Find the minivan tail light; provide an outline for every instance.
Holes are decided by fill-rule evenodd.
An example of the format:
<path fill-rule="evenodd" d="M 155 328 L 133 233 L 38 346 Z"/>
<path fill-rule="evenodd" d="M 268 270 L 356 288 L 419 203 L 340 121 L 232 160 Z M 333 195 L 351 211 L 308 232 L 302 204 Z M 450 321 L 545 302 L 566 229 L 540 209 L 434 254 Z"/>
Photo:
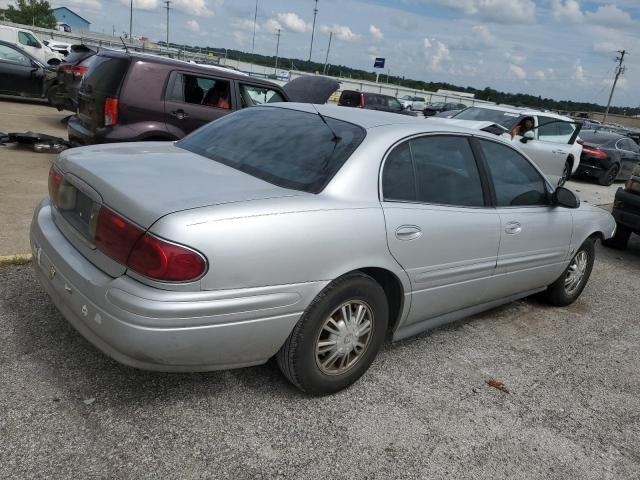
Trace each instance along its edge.
<path fill-rule="evenodd" d="M 106 98 L 104 101 L 104 125 L 109 126 L 118 125 L 118 103 L 119 103 L 117 98 Z"/>
<path fill-rule="evenodd" d="M 139 238 L 129 256 L 127 266 L 133 270 L 147 277 L 161 281 L 178 282 L 193 281 L 202 276 L 206 270 L 206 262 L 203 256 L 197 252 L 189 248 L 162 240 L 149 234 L 145 235 Z"/>
<path fill-rule="evenodd" d="M 61 172 L 53 164 L 50 168 L 48 179 L 48 186 L 49 196 L 52 203 L 55 207 L 59 207 L 59 188 L 63 177 Z"/>
<path fill-rule="evenodd" d="M 360 93 L 360 97 L 358 105 L 355 107 L 360 108 L 364 108 L 365 106 L 364 94 L 362 93 Z"/>

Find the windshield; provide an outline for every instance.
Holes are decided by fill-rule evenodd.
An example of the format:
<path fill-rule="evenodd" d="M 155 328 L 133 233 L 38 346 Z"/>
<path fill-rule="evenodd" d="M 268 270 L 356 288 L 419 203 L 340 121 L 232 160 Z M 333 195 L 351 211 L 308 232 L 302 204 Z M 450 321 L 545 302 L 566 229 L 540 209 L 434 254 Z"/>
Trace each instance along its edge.
<path fill-rule="evenodd" d="M 365 137 L 365 130 L 355 125 L 325 116 L 329 129 L 318 114 L 281 108 L 255 107 L 226 116 L 199 129 L 177 143 L 178 147 L 191 151 L 281 187 L 315 193 L 321 191 L 342 166 Z M 339 138 L 335 141 L 331 128 Z"/>
<path fill-rule="evenodd" d="M 519 114 L 506 111 L 476 107 L 469 107 L 456 114 L 453 118 L 461 120 L 487 121 L 501 125 L 509 129 L 519 117 Z"/>

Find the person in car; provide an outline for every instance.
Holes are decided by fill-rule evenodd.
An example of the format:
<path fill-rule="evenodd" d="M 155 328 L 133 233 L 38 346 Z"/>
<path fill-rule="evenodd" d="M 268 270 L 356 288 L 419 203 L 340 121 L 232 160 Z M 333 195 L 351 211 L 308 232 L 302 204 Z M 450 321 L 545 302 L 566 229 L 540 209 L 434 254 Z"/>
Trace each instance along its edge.
<path fill-rule="evenodd" d="M 519 136 L 523 136 L 525 132 L 534 129 L 534 120 L 530 117 L 526 117 L 517 124 L 511 131 L 511 137 Z"/>
<path fill-rule="evenodd" d="M 202 102 L 202 105 L 225 109 L 230 109 L 229 96 L 229 89 L 223 82 L 217 82 L 212 88 L 208 90 Z"/>

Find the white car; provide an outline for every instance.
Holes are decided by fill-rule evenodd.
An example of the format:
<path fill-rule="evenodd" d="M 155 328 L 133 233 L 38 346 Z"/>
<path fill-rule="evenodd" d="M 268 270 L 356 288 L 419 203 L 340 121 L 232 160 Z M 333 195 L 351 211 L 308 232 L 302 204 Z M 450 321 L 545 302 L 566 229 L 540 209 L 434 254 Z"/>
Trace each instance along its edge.
<path fill-rule="evenodd" d="M 578 142 L 579 124 L 570 118 L 549 112 L 499 105 L 484 105 L 466 108 L 449 119 L 438 119 L 438 120 L 472 128 L 479 128 L 477 122 L 486 122 L 499 125 L 504 128 L 504 136 L 510 137 L 513 145 L 528 155 L 554 184 L 563 185 L 577 169 L 580 162 L 582 147 Z M 520 128 L 526 120 L 532 120 L 533 126 L 527 132 Z M 469 121 L 476 122 L 475 126 L 470 125 Z"/>
<path fill-rule="evenodd" d="M 55 40 L 43 40 L 43 43 L 48 47 L 55 52 L 59 53 L 66 57 L 71 51 L 71 47 L 72 45 L 68 43 Z"/>
<path fill-rule="evenodd" d="M 53 50 L 47 46 L 31 31 L 26 29 L 2 25 L 0 25 L 0 39 L 16 45 L 46 65 L 57 65 L 64 59 L 63 55 Z"/>
<path fill-rule="evenodd" d="M 426 106 L 426 99 L 422 97 L 418 97 L 409 95 L 402 96 L 398 99 L 402 105 L 403 109 L 414 111 L 423 111 Z"/>

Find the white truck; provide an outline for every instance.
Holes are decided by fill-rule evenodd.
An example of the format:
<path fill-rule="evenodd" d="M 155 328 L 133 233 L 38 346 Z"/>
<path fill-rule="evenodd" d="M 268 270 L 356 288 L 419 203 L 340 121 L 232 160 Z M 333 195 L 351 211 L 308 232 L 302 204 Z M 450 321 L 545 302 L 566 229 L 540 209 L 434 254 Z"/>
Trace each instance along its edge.
<path fill-rule="evenodd" d="M 55 65 L 60 63 L 64 57 L 62 54 L 54 51 L 46 45 L 30 30 L 12 26 L 0 25 L 0 40 L 2 40 L 16 45 L 37 59 L 45 65 Z"/>

